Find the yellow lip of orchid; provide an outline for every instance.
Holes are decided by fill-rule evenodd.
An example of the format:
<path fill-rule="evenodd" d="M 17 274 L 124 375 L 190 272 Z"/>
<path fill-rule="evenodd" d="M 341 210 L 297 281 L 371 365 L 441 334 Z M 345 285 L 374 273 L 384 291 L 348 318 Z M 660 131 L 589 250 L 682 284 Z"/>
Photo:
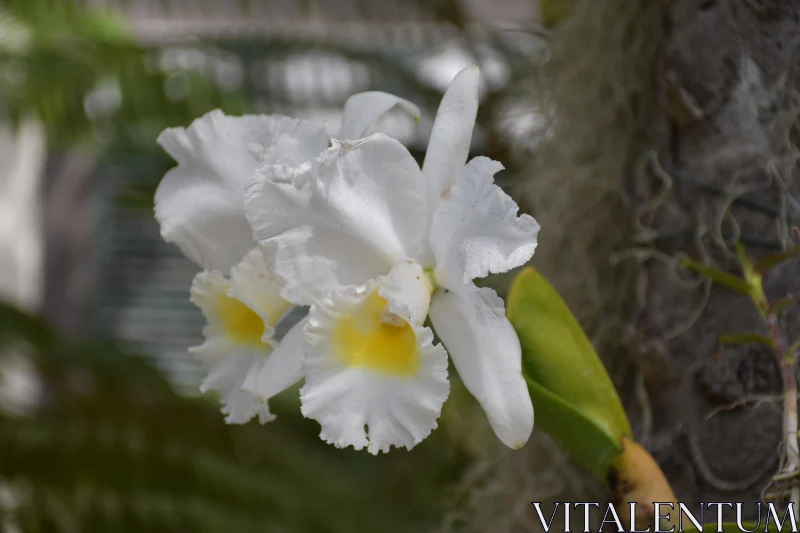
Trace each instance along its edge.
<path fill-rule="evenodd" d="M 430 301 L 430 286 L 419 263 L 402 260 L 388 275 L 369 282 L 362 288 L 341 288 L 312 306 L 306 331 L 309 348 L 306 353 L 306 383 L 301 390 L 302 413 L 322 423 L 322 439 L 340 447 L 353 446 L 357 449 L 365 447 L 372 453 L 385 452 L 392 446 L 413 447 L 435 428 L 441 407 L 449 392 L 447 377 L 447 354 L 441 345 L 433 345 L 433 331 L 422 326 Z"/>
<path fill-rule="evenodd" d="M 374 371 L 402 377 L 413 375 L 419 368 L 419 355 L 416 344 L 416 337 L 412 327 L 395 314 L 395 320 L 388 321 L 383 313 L 388 304 L 385 298 L 381 297 L 376 288 L 353 313 L 342 317 L 331 332 L 335 356 L 350 368 L 360 366 Z"/>
<path fill-rule="evenodd" d="M 265 331 L 265 324 L 262 318 L 254 311 L 242 302 L 225 294 L 221 294 L 216 305 L 216 312 L 218 316 L 226 337 L 230 339 L 233 344 L 251 346 L 256 348 L 268 346 L 263 339 Z"/>
<path fill-rule="evenodd" d="M 362 301 L 350 309 L 345 308 L 331 330 L 333 354 L 348 367 L 363 367 L 373 371 L 401 377 L 413 376 L 419 369 L 420 359 L 414 328 L 422 325 L 427 315 L 433 288 L 428 275 L 416 261 L 404 260 L 395 265 L 389 276 L 385 277 L 369 292 L 365 292 Z"/>

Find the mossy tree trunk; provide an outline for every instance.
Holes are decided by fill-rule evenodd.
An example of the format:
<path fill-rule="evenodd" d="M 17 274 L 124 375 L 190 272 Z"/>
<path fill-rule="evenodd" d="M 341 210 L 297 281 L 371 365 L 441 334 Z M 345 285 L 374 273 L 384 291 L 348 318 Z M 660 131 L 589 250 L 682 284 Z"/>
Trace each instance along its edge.
<path fill-rule="evenodd" d="M 800 70 L 800 2 L 780 0 L 576 0 L 551 31 L 547 62 L 536 72 L 541 83 L 533 89 L 540 109 L 555 117 L 542 140 L 532 147 L 526 172 L 514 192 L 543 225 L 534 265 L 555 285 L 592 338 L 623 395 L 635 436 L 657 459 L 680 501 L 759 501 L 783 460 L 784 424 L 781 372 L 771 348 L 758 344 L 720 345 L 720 335 L 769 332 L 751 299 L 702 277 L 679 265 L 684 256 L 741 277 L 734 243 L 740 241 L 753 261 L 799 244 L 793 228 L 800 223 L 796 180 Z M 603 489 L 553 456 L 559 453 L 538 433 L 525 456 L 512 456 L 496 467 L 493 482 L 516 486 L 524 500 L 574 500 L 580 486 L 602 498 Z M 772 303 L 800 290 L 798 261 L 782 262 L 765 276 L 764 289 Z M 800 337 L 799 305 L 785 307 L 777 324 L 787 347 Z M 498 513 L 480 517 L 480 530 L 540 529 L 533 511 L 507 528 Z M 755 514 L 755 506 L 745 506 L 746 513 Z M 485 481 L 476 493 L 492 485 Z"/>
<path fill-rule="evenodd" d="M 794 247 L 798 242 L 792 228 L 799 221 L 796 175 L 800 24 L 800 2 L 779 0 L 675 0 L 663 3 L 663 35 L 653 63 L 654 113 L 650 129 L 651 147 L 627 171 L 625 188 L 630 208 L 631 246 L 635 249 L 630 312 L 622 335 L 637 377 L 628 381 L 632 416 L 637 422 L 640 439 L 656 455 L 681 501 L 759 501 L 779 467 L 784 436 L 781 373 L 771 349 L 758 343 L 729 345 L 718 342 L 721 335 L 747 333 L 767 334 L 766 324 L 749 298 L 701 277 L 677 265 L 682 255 L 741 276 L 734 243 L 739 240 L 753 260 Z M 798 263 L 790 260 L 767 273 L 763 284 L 770 301 L 780 300 L 800 289 Z M 780 327 L 788 345 L 797 340 L 799 307 L 791 305 L 781 314 Z"/>

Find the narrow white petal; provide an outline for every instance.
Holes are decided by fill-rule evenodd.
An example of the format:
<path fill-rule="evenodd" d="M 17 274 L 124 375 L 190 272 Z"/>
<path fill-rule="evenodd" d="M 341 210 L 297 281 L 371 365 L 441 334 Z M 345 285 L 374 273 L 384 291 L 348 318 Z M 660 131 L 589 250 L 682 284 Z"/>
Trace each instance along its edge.
<path fill-rule="evenodd" d="M 361 138 L 370 126 L 379 118 L 395 106 L 399 106 L 410 114 L 417 121 L 420 117 L 420 111 L 418 107 L 409 101 L 387 93 L 378 91 L 369 91 L 356 94 L 349 97 L 344 106 L 343 118 L 338 138 L 352 140 Z"/>
<path fill-rule="evenodd" d="M 265 401 L 289 388 L 303 378 L 304 349 L 305 341 L 304 328 L 309 319 L 304 318 L 290 329 L 261 367 L 253 367 L 243 382 L 242 389 L 250 392 Z"/>
<path fill-rule="evenodd" d="M 478 107 L 478 96 L 480 73 L 476 65 L 460 71 L 447 90 L 442 100 L 435 119 L 423 166 L 423 173 L 428 189 L 429 210 L 433 211 L 439 200 L 441 195 L 455 179 L 467 160 Z"/>
<path fill-rule="evenodd" d="M 450 392 L 447 377 L 447 355 L 441 345 L 434 346 L 432 332 L 428 328 L 386 323 L 382 317 L 388 302 L 378 294 L 377 283 L 371 282 L 363 289 L 343 289 L 312 306 L 306 331 L 307 345 L 305 370 L 306 382 L 301 391 L 302 412 L 307 417 L 317 420 L 322 426 L 321 439 L 340 447 L 367 448 L 371 453 L 388 452 L 391 446 L 412 448 L 436 428 L 442 405 Z"/>
<path fill-rule="evenodd" d="M 494 183 L 493 175 L 503 168 L 501 164 L 484 157 L 476 157 L 463 167 L 457 180 L 447 192 L 435 211 L 429 235 L 431 248 L 436 260 L 435 278 L 439 285 L 460 292 L 460 288 L 476 278 L 484 277 L 490 273 L 501 273 L 522 265 L 530 259 L 536 249 L 539 224 L 528 215 L 517 216 L 518 205 Z"/>
<path fill-rule="evenodd" d="M 253 239 L 244 215 L 243 202 L 244 189 L 258 165 L 266 163 L 298 164 L 318 154 L 328 146 L 328 139 L 322 124 L 276 116 L 254 115 L 232 117 L 215 110 L 196 120 L 187 128 L 169 128 L 158 137 L 159 144 L 178 162 L 178 166 L 167 173 L 158 187 L 155 197 L 155 215 L 161 226 L 162 237 L 168 242 L 175 243 L 185 255 L 204 268 L 226 271 L 240 260 L 253 246 Z"/>
<path fill-rule="evenodd" d="M 298 167 L 274 165 L 258 170 L 245 195 L 245 208 L 255 238 L 261 246 L 268 266 L 285 286 L 285 297 L 296 303 L 309 305 L 317 297 L 340 285 L 357 285 L 388 272 L 397 261 L 415 256 L 421 248 L 428 223 L 424 197 L 425 188 L 419 168 L 405 147 L 398 142 L 379 133 L 358 141 L 337 143 L 318 157 Z"/>
<path fill-rule="evenodd" d="M 486 413 L 491 426 L 498 437 L 506 445 L 515 449 L 522 447 L 527 441 L 533 429 L 533 408 L 527 387 L 521 372 L 521 351 L 518 336 L 507 319 L 485 321 L 476 316 L 475 305 L 469 304 L 454 292 L 439 288 L 434 294 L 429 315 L 437 334 L 445 345 L 465 386 L 477 399 Z"/>

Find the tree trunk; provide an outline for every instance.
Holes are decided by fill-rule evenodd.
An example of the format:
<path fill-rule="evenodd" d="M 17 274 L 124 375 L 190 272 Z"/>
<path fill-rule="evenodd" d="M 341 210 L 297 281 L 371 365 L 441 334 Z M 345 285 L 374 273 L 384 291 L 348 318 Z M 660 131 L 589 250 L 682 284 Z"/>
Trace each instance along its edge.
<path fill-rule="evenodd" d="M 643 252 L 637 255 L 632 311 L 629 316 L 626 341 L 640 377 L 638 400 L 631 405 L 641 439 L 659 460 L 681 501 L 758 501 L 779 467 L 784 432 L 781 373 L 771 348 L 759 343 L 725 344 L 718 341 L 720 335 L 748 333 L 768 334 L 766 323 L 749 297 L 696 274 L 677 263 L 683 255 L 742 277 L 741 268 L 733 244 L 740 241 L 752 261 L 797 245 L 792 227 L 800 218 L 796 200 L 796 130 L 800 2 L 780 0 L 670 0 L 664 8 L 665 31 L 655 61 L 656 116 L 653 125 L 653 149 L 628 171 L 634 246 Z M 766 274 L 763 287 L 773 303 L 800 289 L 797 262 L 789 260 Z M 797 338 L 798 306 L 790 305 L 781 315 L 779 323 L 784 342 L 791 344 Z M 755 516 L 755 505 L 745 507 Z"/>
<path fill-rule="evenodd" d="M 531 263 L 553 282 L 592 338 L 620 390 L 636 437 L 657 459 L 681 502 L 757 502 L 781 466 L 785 438 L 782 376 L 795 383 L 794 366 L 779 364 L 772 349 L 759 343 L 719 344 L 719 335 L 770 332 L 751 298 L 705 278 L 679 264 L 684 257 L 742 277 L 734 243 L 741 242 L 752 262 L 798 244 L 792 227 L 800 224 L 796 185 L 798 58 L 800 3 L 796 0 L 579 0 L 569 3 L 571 14 L 551 30 L 548 61 L 536 72 L 541 82 L 533 96 L 554 118 L 542 142 L 530 150 L 529 165 L 515 192 L 542 225 L 539 247 Z M 491 465 L 492 475 L 472 484 L 476 509 L 472 518 L 475 531 L 538 531 L 541 527 L 533 510 L 521 511 L 531 501 L 594 501 L 608 493 L 579 469 L 571 468 L 548 439 L 536 433 L 525 454 L 509 455 Z M 773 303 L 800 289 L 797 260 L 780 263 L 764 277 L 766 296 Z M 791 303 L 782 313 L 776 327 L 785 348 L 800 338 L 800 307 Z M 503 487 L 509 505 L 490 513 L 498 498 L 496 487 Z M 745 517 L 755 518 L 757 507 L 745 504 Z"/>

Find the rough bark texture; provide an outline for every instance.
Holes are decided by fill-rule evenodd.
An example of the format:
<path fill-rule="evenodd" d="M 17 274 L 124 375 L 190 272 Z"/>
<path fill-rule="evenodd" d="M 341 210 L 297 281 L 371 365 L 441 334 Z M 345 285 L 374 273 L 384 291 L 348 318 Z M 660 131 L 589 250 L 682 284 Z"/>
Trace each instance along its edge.
<path fill-rule="evenodd" d="M 723 270 L 740 274 L 732 244 L 738 238 L 753 259 L 796 245 L 791 226 L 798 224 L 796 162 L 800 26 L 800 2 L 784 0 L 675 0 L 665 3 L 665 34 L 655 63 L 659 108 L 664 114 L 653 122 L 657 140 L 654 153 L 630 178 L 636 242 L 649 252 L 636 273 L 634 303 L 627 343 L 641 376 L 638 401 L 631 401 L 631 413 L 643 441 L 660 462 L 681 501 L 757 501 L 777 469 L 782 438 L 782 404 L 769 398 L 781 393 L 780 375 L 769 349 L 760 345 L 717 345 L 718 335 L 751 332 L 766 333 L 765 325 L 748 297 L 706 281 L 676 264 L 682 253 Z M 785 263 L 769 273 L 764 281 L 767 295 L 773 302 L 800 288 L 797 262 Z M 798 306 L 790 306 L 781 318 L 790 343 L 798 338 Z"/>

